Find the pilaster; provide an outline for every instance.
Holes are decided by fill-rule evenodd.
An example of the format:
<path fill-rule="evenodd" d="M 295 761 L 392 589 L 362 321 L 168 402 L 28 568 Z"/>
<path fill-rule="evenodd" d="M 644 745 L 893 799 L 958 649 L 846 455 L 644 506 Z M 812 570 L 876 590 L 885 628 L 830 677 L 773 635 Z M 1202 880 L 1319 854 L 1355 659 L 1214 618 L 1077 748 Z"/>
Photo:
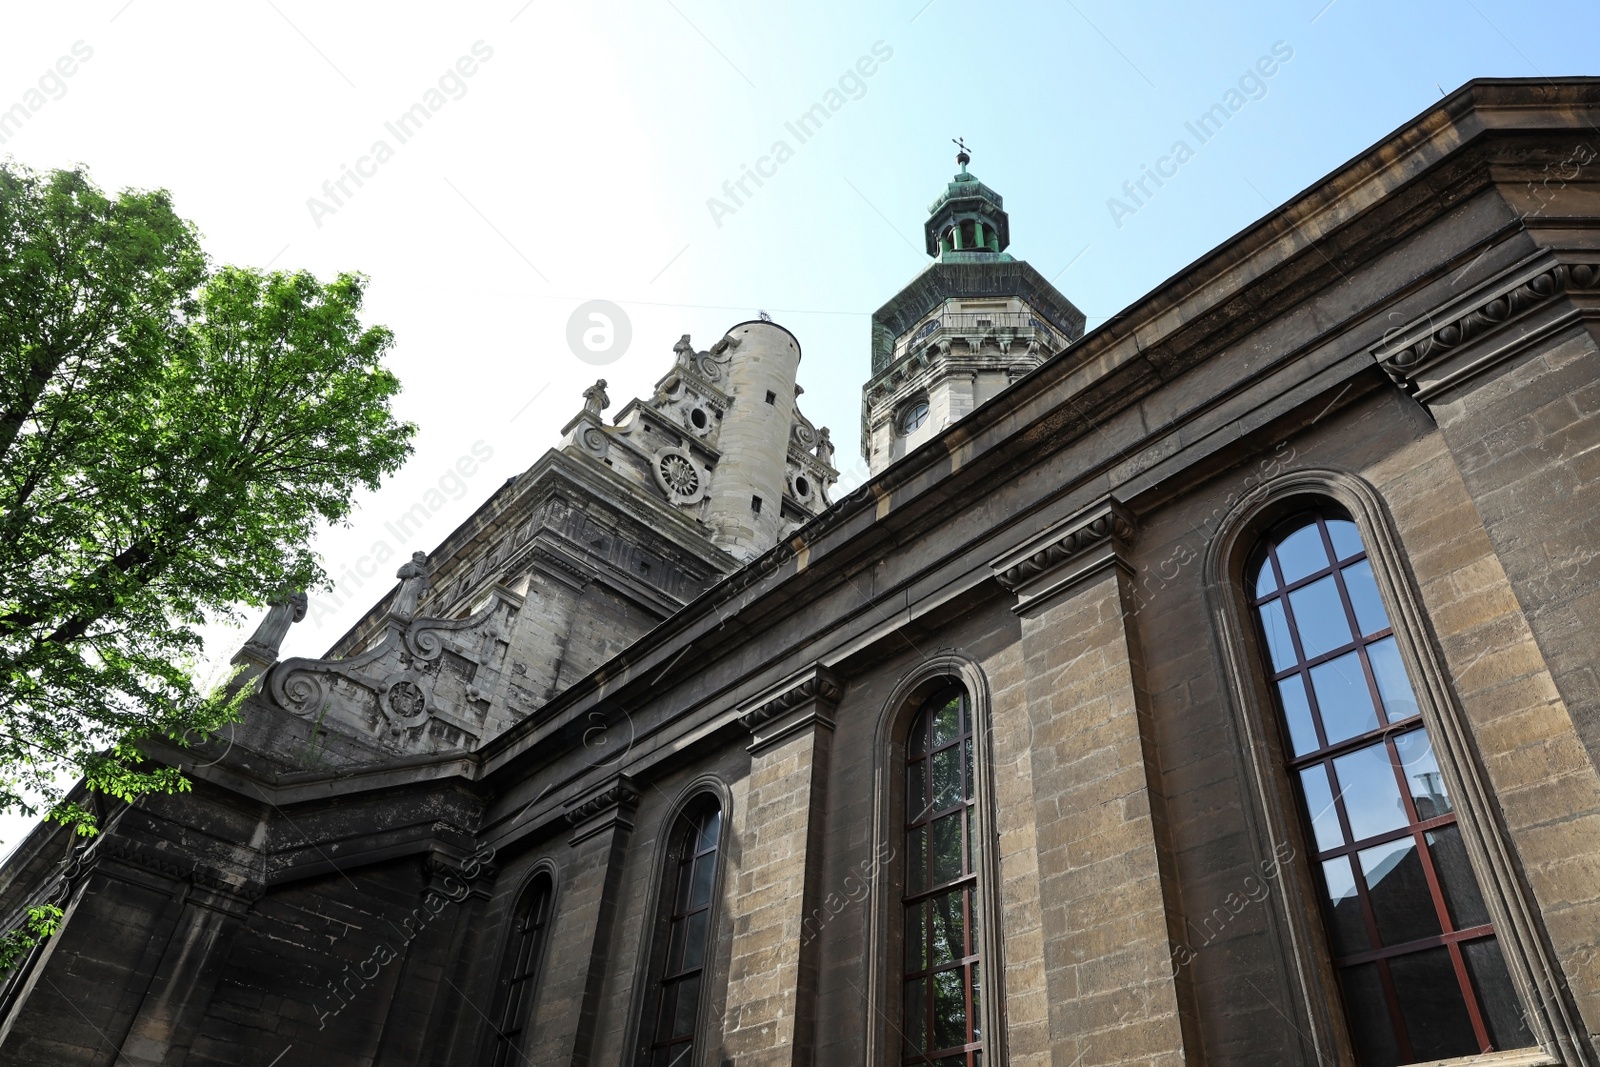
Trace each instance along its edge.
<path fill-rule="evenodd" d="M 843 691 L 842 684 L 820 664 L 814 664 L 757 697 L 740 709 L 741 721 L 753 736 L 747 800 L 740 813 L 741 862 L 729 882 L 729 897 L 738 901 L 739 922 L 735 925 L 724 1024 L 724 1052 L 740 1067 L 776 1067 L 811 1063 L 815 1045 L 815 1006 L 818 943 L 803 924 L 819 903 L 827 778 L 833 728 L 832 713 Z"/>
<path fill-rule="evenodd" d="M 1032 733 L 1031 756 L 1050 1042 L 1055 1062 L 1083 1065 L 1126 1063 L 1180 1065 L 1187 1054 L 1178 987 L 1171 961 L 1171 912 L 1161 838 L 1164 817 L 1154 765 L 1141 656 L 1130 627 L 1132 591 L 1126 553 L 1134 534 L 1133 519 L 1109 498 L 1042 533 L 992 564 L 997 580 L 1018 597 L 1014 610 L 1021 616 L 1026 700 Z"/>
<path fill-rule="evenodd" d="M 546 976 L 530 1029 L 534 1041 L 527 1053 L 528 1064 L 586 1067 L 591 1062 L 604 978 L 610 956 L 627 844 L 640 794 L 628 775 L 618 774 L 596 789 L 574 800 L 568 807 L 566 819 L 572 830 L 569 859 L 564 868 L 561 921 L 555 924 L 544 972 Z"/>

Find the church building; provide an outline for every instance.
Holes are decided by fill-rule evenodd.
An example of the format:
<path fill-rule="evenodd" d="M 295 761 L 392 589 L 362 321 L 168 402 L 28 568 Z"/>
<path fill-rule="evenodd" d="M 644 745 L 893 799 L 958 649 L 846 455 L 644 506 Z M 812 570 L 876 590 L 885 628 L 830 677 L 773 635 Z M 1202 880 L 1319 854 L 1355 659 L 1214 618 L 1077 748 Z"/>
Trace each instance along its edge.
<path fill-rule="evenodd" d="M 1472 81 L 1096 327 L 1012 247 L 1011 217 L 963 152 L 925 219 L 927 267 L 872 315 L 860 405 L 865 484 L 841 494 L 834 441 L 802 413 L 803 339 L 765 316 L 672 346 L 653 394 L 614 407 L 603 380 L 585 392 L 558 445 L 499 488 L 453 534 L 399 568 L 397 584 L 320 659 L 279 656 L 305 598 L 276 605 L 235 659 L 252 690 L 239 722 L 197 748 L 151 745 L 150 758 L 184 768 L 192 793 L 96 803 L 103 833 L 87 839 L 41 824 L 0 869 L 0 925 L 54 902 L 65 919 L 0 986 L 0 1067 L 401 1067 L 985 1067 L 1389 1067 L 1404 1064 L 1600 1067 L 1600 78 Z"/>

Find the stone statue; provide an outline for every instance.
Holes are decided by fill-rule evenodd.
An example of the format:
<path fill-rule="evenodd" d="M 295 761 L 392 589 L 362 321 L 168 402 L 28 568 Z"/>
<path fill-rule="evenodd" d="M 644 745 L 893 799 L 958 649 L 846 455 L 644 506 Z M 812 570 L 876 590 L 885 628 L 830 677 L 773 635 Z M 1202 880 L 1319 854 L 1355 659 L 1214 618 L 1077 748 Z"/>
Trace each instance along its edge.
<path fill-rule="evenodd" d="M 598 415 L 611 405 L 606 390 L 607 381 L 603 378 L 598 380 L 594 385 L 584 391 L 585 410 L 591 414 Z"/>
<path fill-rule="evenodd" d="M 673 347 L 679 366 L 692 366 L 696 354 L 690 339 L 690 335 L 685 333 Z"/>
<path fill-rule="evenodd" d="M 283 640 L 290 626 L 304 619 L 308 608 L 308 596 L 302 591 L 285 592 L 271 601 L 266 615 L 246 643 L 246 649 L 268 662 L 276 659 Z"/>
<path fill-rule="evenodd" d="M 818 459 L 831 466 L 836 447 L 832 444 L 828 427 L 823 427 L 817 430 L 817 442 L 815 452 Z"/>
<path fill-rule="evenodd" d="M 427 585 L 427 553 L 420 551 L 414 551 L 411 560 L 397 570 L 396 577 L 402 581 L 390 612 L 399 616 L 411 617 L 416 615 L 422 595 Z"/>

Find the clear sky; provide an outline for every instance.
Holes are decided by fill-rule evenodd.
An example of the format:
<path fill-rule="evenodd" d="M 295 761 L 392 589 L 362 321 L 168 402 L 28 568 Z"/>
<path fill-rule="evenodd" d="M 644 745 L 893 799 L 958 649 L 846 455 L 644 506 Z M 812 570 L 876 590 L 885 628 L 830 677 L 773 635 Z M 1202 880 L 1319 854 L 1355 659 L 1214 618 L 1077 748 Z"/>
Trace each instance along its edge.
<path fill-rule="evenodd" d="M 1005 197 L 1015 255 L 1031 262 L 1097 324 L 1473 77 L 1595 74 L 1600 7 L 1574 3 L 1279 0 L 1222 4 L 811 0 L 790 5 L 671 0 L 614 3 L 330 4 L 283 0 L 177 4 L 148 0 L 91 0 L 82 4 L 9 4 L 0 48 L 0 111 L 22 103 L 27 121 L 1 131 L 0 152 L 38 169 L 84 163 L 103 187 L 168 187 L 217 262 L 370 275 L 369 318 L 395 330 L 400 415 L 421 426 L 411 463 L 318 544 L 339 588 L 315 594 L 312 615 L 284 643 L 287 654 L 318 655 L 372 604 L 412 549 L 431 549 L 496 487 L 555 445 L 587 386 L 603 373 L 616 410 L 664 374 L 681 333 L 704 349 L 728 327 L 765 309 L 802 341 L 803 410 L 833 433 L 849 482 L 859 481 L 859 389 L 868 372 L 869 315 L 921 268 L 924 211 L 952 174 L 955 135 L 973 148 L 972 171 Z M 615 301 L 632 320 L 629 349 L 603 368 L 577 359 L 566 343 L 568 317 L 591 299 Z M 1137 203 L 1123 190 L 1182 140 L 1192 151 L 1159 188 L 1147 179 Z M 1185 126 L 1217 103 L 1241 105 L 1204 145 Z M 785 126 L 819 103 L 837 107 L 804 143 Z M 384 524 L 422 503 L 430 518 L 413 536 L 398 539 Z M 396 556 L 370 579 L 355 569 L 381 543 Z M 476 449 L 471 478 L 448 474 Z M 224 659 L 241 638 L 227 633 L 216 641 Z M 768 174 L 737 191 L 746 166 Z M 417 103 L 428 117 L 394 125 Z"/>

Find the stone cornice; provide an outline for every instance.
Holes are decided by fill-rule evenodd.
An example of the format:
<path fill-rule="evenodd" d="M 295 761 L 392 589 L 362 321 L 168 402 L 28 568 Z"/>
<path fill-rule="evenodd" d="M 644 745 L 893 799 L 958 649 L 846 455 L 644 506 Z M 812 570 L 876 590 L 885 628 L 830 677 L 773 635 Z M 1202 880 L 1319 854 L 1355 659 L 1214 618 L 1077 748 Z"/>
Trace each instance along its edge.
<path fill-rule="evenodd" d="M 258 884 L 232 878 L 219 869 L 181 857 L 173 856 L 139 843 L 118 837 L 106 837 L 74 856 L 63 872 L 69 882 L 109 862 L 118 862 L 175 883 L 189 882 L 200 888 L 247 905 L 260 898 L 265 889 Z"/>
<path fill-rule="evenodd" d="M 1383 341 L 1368 350 L 1389 377 L 1424 402 L 1479 375 L 1576 319 L 1578 312 L 1541 318 L 1535 314 L 1570 293 L 1600 290 L 1600 265 L 1590 262 L 1560 262 L 1549 253 L 1542 253 L 1532 262 L 1517 267 L 1386 335 Z M 1505 332 L 1513 323 L 1523 327 L 1514 333 Z"/>
<path fill-rule="evenodd" d="M 844 684 L 821 663 L 815 663 L 790 676 L 741 706 L 738 712 L 739 721 L 755 738 L 750 751 L 758 752 L 809 726 L 818 725 L 831 729 L 833 725 L 832 713 L 844 691 Z"/>
<path fill-rule="evenodd" d="M 997 583 L 1018 596 L 1013 610 L 1020 614 L 1043 607 L 1101 568 L 1115 563 L 1126 568 L 1125 555 L 1136 533 L 1135 519 L 1119 503 L 1107 498 L 1044 531 L 990 564 Z"/>
<path fill-rule="evenodd" d="M 642 795 L 631 777 L 624 773 L 619 773 L 598 789 L 571 803 L 564 817 L 574 831 L 569 843 L 575 845 L 605 830 L 615 827 L 632 829 L 631 816 Z"/>

